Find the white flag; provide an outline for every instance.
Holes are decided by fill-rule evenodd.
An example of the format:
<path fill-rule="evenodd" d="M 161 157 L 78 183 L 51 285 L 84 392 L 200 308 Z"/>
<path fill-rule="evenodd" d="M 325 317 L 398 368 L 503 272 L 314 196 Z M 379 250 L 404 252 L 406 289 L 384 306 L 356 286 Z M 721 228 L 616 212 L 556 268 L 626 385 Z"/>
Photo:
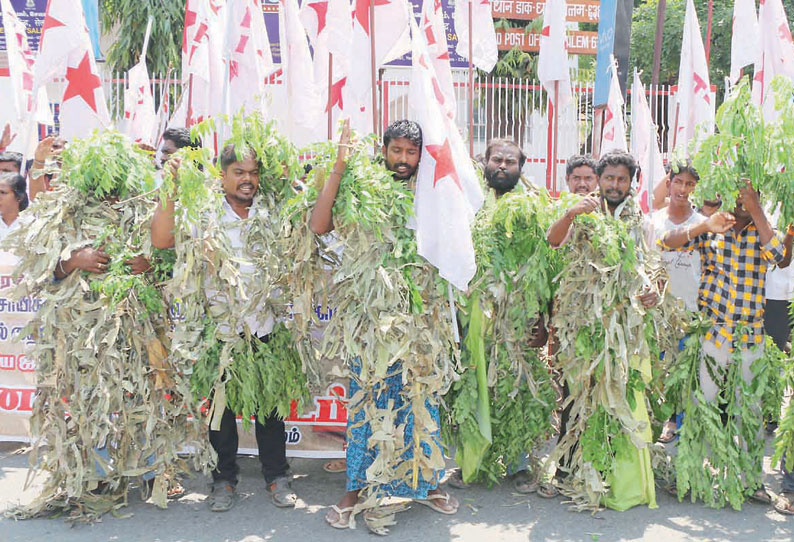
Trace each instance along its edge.
<path fill-rule="evenodd" d="M 282 68 L 288 101 L 281 111 L 283 116 L 279 115 L 288 136 L 295 145 L 302 146 L 324 138 L 322 129 L 317 129 L 323 124 L 321 98 L 314 80 L 314 70 L 310 51 L 305 30 L 299 18 L 297 0 L 280 0 L 279 20 Z"/>
<path fill-rule="evenodd" d="M 425 41 L 437 76 L 438 92 L 443 98 L 443 108 L 447 116 L 454 120 L 457 102 L 455 97 L 448 45 L 441 2 L 437 0 L 424 0 L 422 5 L 421 24 L 421 30 L 424 34 Z"/>
<path fill-rule="evenodd" d="M 777 117 L 773 99 L 767 99 L 770 95 L 770 85 L 775 76 L 781 75 L 794 79 L 794 44 L 792 40 L 792 36 L 781 0 L 761 0 L 759 8 L 759 33 L 761 37 L 761 48 L 759 56 L 755 63 L 755 70 L 753 84 L 753 98 L 756 103 L 762 105 L 765 119 L 770 121 Z"/>
<path fill-rule="evenodd" d="M 411 16 L 406 0 L 376 0 L 373 10 L 375 21 L 370 21 L 370 0 L 354 0 L 352 39 L 352 50 L 355 55 L 355 60 L 351 59 L 348 83 L 352 96 L 358 100 L 357 106 L 366 108 L 370 116 L 372 81 L 371 51 L 374 39 L 375 61 L 376 71 L 385 63 L 398 58 L 410 50 L 410 33 L 408 24 Z"/>
<path fill-rule="evenodd" d="M 693 0 L 688 0 L 686 11 L 679 71 L 675 125 L 676 129 L 673 136 L 675 140 L 674 148 L 681 149 L 689 155 L 691 141 L 701 134 L 714 132 L 714 95 L 711 90 L 709 75 L 702 38 Z M 695 141 L 693 150 L 697 149 L 697 141 Z"/>
<path fill-rule="evenodd" d="M 605 107 L 600 153 L 601 156 L 613 150 L 627 151 L 628 149 L 626 142 L 626 129 L 624 120 L 623 109 L 624 102 L 618 78 L 618 75 L 615 58 L 611 58 L 612 62 L 609 93 L 606 108 Z"/>
<path fill-rule="evenodd" d="M 557 88 L 558 106 L 563 107 L 570 103 L 572 99 L 565 24 L 565 19 L 567 7 L 565 0 L 549 0 L 546 2 L 540 41 L 540 49 L 538 63 L 538 78 L 552 100 L 555 95 L 555 87 Z"/>
<path fill-rule="evenodd" d="M 640 171 L 637 193 L 641 208 L 646 213 L 652 212 L 653 204 L 652 200 L 654 189 L 665 176 L 664 168 L 658 144 L 656 129 L 646 97 L 645 90 L 639 76 L 639 73 L 635 71 L 632 89 L 631 122 L 631 153 L 638 160 Z"/>
<path fill-rule="evenodd" d="M 453 122 L 446 115 L 436 90 L 438 82 L 424 38 L 412 20 L 413 50 L 413 63 L 409 94 L 409 104 L 415 120 L 420 124 L 423 134 L 423 147 L 418 169 L 415 200 L 416 231 L 418 253 L 439 269 L 440 275 L 461 290 L 465 290 L 476 271 L 476 265 L 470 226 L 476 212 L 482 205 L 483 195 L 471 160 L 466 150 L 461 136 Z"/>
<path fill-rule="evenodd" d="M 110 127 L 110 119 L 101 80 L 94 58 L 93 49 L 86 26 L 81 3 L 68 0 L 49 0 L 40 38 L 40 50 L 35 66 L 34 93 L 38 93 L 41 87 L 57 77 L 65 77 L 65 86 L 60 107 L 60 136 L 67 140 L 88 136 L 94 129 Z"/>
<path fill-rule="evenodd" d="M 223 93 L 224 89 L 225 69 L 222 56 L 224 29 L 224 4 L 217 0 L 192 0 L 186 4 L 185 27 L 183 49 L 182 80 L 188 90 L 187 105 L 187 124 L 191 126 L 209 117 L 224 113 Z"/>
<path fill-rule="evenodd" d="M 735 0 L 732 22 L 731 56 L 730 79 L 733 84 L 737 84 L 742 69 L 746 66 L 755 62 L 758 58 L 760 50 L 760 39 L 757 16 L 755 6 L 755 0 Z"/>
<path fill-rule="evenodd" d="M 496 34 L 494 26 L 490 0 L 455 0 L 454 23 L 458 39 L 456 50 L 457 54 L 466 59 L 469 59 L 469 37 L 471 34 L 472 64 L 485 72 L 491 72 L 498 59 L 498 52 Z M 469 28 L 469 10 L 471 6 L 472 29 Z"/>
<path fill-rule="evenodd" d="M 139 61 L 128 73 L 128 87 L 124 93 L 124 104 L 125 132 L 135 143 L 155 144 L 154 136 L 157 128 L 157 118 L 148 70 L 145 61 L 147 53 L 153 19 L 149 18 Z"/>
<path fill-rule="evenodd" d="M 226 29 L 223 54 L 225 69 L 224 104 L 226 115 L 232 115 L 242 108 L 248 113 L 262 110 L 264 106 L 265 88 L 265 80 L 274 70 L 269 40 L 263 14 L 259 0 L 228 0 L 226 7 Z"/>

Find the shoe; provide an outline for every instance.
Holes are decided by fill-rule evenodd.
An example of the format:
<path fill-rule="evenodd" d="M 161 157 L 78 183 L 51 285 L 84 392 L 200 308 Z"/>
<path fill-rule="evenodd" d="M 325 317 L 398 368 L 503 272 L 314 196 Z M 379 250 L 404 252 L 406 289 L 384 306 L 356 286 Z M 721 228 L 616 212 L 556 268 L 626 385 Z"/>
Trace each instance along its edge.
<path fill-rule="evenodd" d="M 290 508 L 296 506 L 297 497 L 291 486 L 292 477 L 288 475 L 277 478 L 266 487 L 271 496 L 271 500 L 276 507 L 283 508 Z"/>
<path fill-rule="evenodd" d="M 224 512 L 230 510 L 234 505 L 236 498 L 236 490 L 233 485 L 225 481 L 213 482 L 210 494 L 208 498 L 208 503 L 211 511 L 216 512 Z"/>
<path fill-rule="evenodd" d="M 447 481 L 447 484 L 452 487 L 458 489 L 467 489 L 471 485 L 463 481 L 462 474 L 462 470 L 455 470 L 450 476 Z"/>

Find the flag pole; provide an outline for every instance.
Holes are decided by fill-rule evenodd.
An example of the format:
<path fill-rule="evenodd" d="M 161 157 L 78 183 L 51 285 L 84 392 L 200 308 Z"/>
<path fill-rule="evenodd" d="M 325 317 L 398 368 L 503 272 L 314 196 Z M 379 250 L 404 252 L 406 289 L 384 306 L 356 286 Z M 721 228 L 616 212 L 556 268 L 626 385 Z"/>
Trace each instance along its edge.
<path fill-rule="evenodd" d="M 191 128 L 193 123 L 192 121 L 193 117 L 193 73 L 190 73 L 188 83 L 188 100 L 187 109 L 186 128 Z"/>
<path fill-rule="evenodd" d="M 707 67 L 710 59 L 710 44 L 712 32 L 713 16 L 713 0 L 709 0 L 708 3 L 707 29 L 706 38 L 705 51 L 706 61 Z"/>
<path fill-rule="evenodd" d="M 472 28 L 473 18 L 473 11 L 472 0 L 468 0 L 468 5 L 468 109 L 469 131 L 469 153 L 472 158 L 474 155 L 474 143 L 473 120 L 473 32 Z"/>
<path fill-rule="evenodd" d="M 374 0 L 369 0 L 370 42 L 371 66 L 371 89 L 372 111 L 373 133 L 378 134 L 377 96 L 376 81 L 375 36 L 375 19 Z"/>
<path fill-rule="evenodd" d="M 552 187 L 554 192 L 557 192 L 557 161 L 558 151 L 557 147 L 558 143 L 558 129 L 559 107 L 559 80 L 554 80 L 554 90 L 553 133 L 553 150 L 551 158 L 552 162 Z"/>
<path fill-rule="evenodd" d="M 328 81 L 327 104 L 327 134 L 329 142 L 333 138 L 332 105 L 331 106 L 332 94 L 333 68 L 333 55 L 329 51 L 328 58 Z"/>

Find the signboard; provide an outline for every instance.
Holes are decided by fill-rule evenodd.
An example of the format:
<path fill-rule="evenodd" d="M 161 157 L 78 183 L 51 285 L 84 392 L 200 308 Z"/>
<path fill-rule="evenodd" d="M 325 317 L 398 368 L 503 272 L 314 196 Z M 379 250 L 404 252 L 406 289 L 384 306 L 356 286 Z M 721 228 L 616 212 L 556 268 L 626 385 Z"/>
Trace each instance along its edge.
<path fill-rule="evenodd" d="M 528 32 L 523 28 L 511 28 L 507 29 L 498 29 L 496 34 L 497 40 L 497 45 L 500 50 L 510 50 L 516 47 L 523 51 L 530 52 L 538 52 L 540 48 L 540 32 L 534 31 Z M 571 54 L 581 54 L 592 55 L 596 54 L 598 42 L 598 33 L 589 31 L 572 31 L 567 33 L 568 51 Z"/>
<path fill-rule="evenodd" d="M 264 15 L 265 24 L 267 31 L 273 62 L 277 64 L 281 63 L 280 39 L 279 34 L 279 18 L 278 14 L 279 8 L 279 0 L 262 0 L 262 7 Z"/>
<path fill-rule="evenodd" d="M 492 0 L 492 14 L 494 18 L 502 18 L 524 20 L 532 20 L 542 17 L 545 9 L 545 0 Z M 573 22 L 598 23 L 600 15 L 600 0 L 568 0 L 566 21 Z"/>
<path fill-rule="evenodd" d="M 46 10 L 47 0 L 11 0 L 11 3 L 19 18 L 27 26 L 27 38 L 31 51 L 37 51 L 39 46 L 39 38 L 43 24 Z M 0 13 L 0 51 L 6 51 L 6 33 L 2 21 L 2 16 Z"/>
<path fill-rule="evenodd" d="M 442 8 L 450 59 L 450 64 L 452 68 L 468 68 L 468 61 L 456 53 L 456 49 L 458 40 L 454 25 L 454 18 L 455 0 L 440 0 Z M 411 54 L 409 53 L 402 57 L 386 64 L 386 66 L 394 66 L 411 67 Z M 421 20 L 422 0 L 411 0 L 411 4 L 417 23 L 421 25 Z"/>

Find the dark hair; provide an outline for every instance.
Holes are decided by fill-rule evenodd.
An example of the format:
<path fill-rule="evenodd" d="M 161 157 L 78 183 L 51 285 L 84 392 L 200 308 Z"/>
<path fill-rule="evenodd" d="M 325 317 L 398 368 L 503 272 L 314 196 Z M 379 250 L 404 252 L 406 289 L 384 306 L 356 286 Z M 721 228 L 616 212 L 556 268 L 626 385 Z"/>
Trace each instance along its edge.
<path fill-rule="evenodd" d="M 386 129 L 383 136 L 383 146 L 387 148 L 391 140 L 399 138 L 403 138 L 407 139 L 418 147 L 422 148 L 422 130 L 418 123 L 408 120 L 398 120 L 390 124 Z"/>
<path fill-rule="evenodd" d="M 598 165 L 595 159 L 590 154 L 582 155 L 576 154 L 578 155 L 573 155 L 566 161 L 566 177 L 570 176 L 573 173 L 574 169 L 584 166 L 590 167 L 595 175 Z"/>
<path fill-rule="evenodd" d="M 486 164 L 489 160 L 493 147 L 502 146 L 508 146 L 513 147 L 518 150 L 519 156 L 519 169 L 523 168 L 526 160 L 526 156 L 520 146 L 515 141 L 508 139 L 497 138 L 489 141 L 486 146 L 484 158 Z"/>
<path fill-rule="evenodd" d="M 633 156 L 627 152 L 624 151 L 614 150 L 602 156 L 599 161 L 596 167 L 596 174 L 600 177 L 607 166 L 625 166 L 628 170 L 630 179 L 634 179 L 638 168 L 637 162 Z"/>
<path fill-rule="evenodd" d="M 224 171 L 232 164 L 240 161 L 240 157 L 238 157 L 235 147 L 233 143 L 228 143 L 223 149 L 219 158 L 220 168 Z M 257 163 L 261 168 L 261 163 L 257 157 Z M 252 150 L 250 155 L 256 158 Z"/>
<path fill-rule="evenodd" d="M 19 204 L 19 210 L 22 211 L 28 207 L 29 203 L 27 192 L 27 185 L 25 177 L 21 175 L 12 173 L 6 173 L 4 174 L 0 174 L 0 183 L 5 183 L 12 189 Z"/>
<path fill-rule="evenodd" d="M 15 163 L 18 171 L 21 170 L 23 155 L 17 152 L 8 151 L 0 153 L 0 162 L 11 162 Z"/>
<path fill-rule="evenodd" d="M 672 162 L 670 165 L 671 180 L 672 177 L 681 173 L 688 173 L 697 181 L 701 180 L 697 171 L 694 167 L 692 162 L 689 158 L 685 160 L 677 160 Z"/>
<path fill-rule="evenodd" d="M 180 149 L 186 147 L 197 147 L 201 145 L 201 141 L 198 141 L 194 144 L 191 139 L 190 134 L 188 129 L 180 127 L 175 127 L 173 128 L 169 128 L 164 131 L 162 137 L 163 140 L 168 140 L 172 141 L 177 149 Z"/>

